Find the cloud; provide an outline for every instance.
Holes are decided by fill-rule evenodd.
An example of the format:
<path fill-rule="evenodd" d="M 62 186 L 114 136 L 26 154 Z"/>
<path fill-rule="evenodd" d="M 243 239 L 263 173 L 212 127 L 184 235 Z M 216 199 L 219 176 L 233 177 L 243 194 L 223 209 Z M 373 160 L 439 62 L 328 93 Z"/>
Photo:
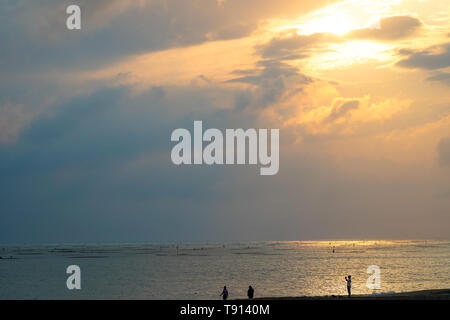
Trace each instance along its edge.
<path fill-rule="evenodd" d="M 226 196 L 231 190 L 222 190 L 220 186 L 227 169 L 222 167 L 176 167 L 170 161 L 171 131 L 179 127 L 191 128 L 194 120 L 204 120 L 205 126 L 218 128 L 253 127 L 252 118 L 240 113 L 230 110 L 209 108 L 214 101 L 210 88 L 188 87 L 156 87 L 136 95 L 127 87 L 105 88 L 98 89 L 91 93 L 72 97 L 34 118 L 21 132 L 15 143 L 0 145 L 0 190 L 3 199 L 0 205 L 0 218 L 1 240 L 20 238 L 24 241 L 49 240 L 64 241 L 80 239 L 128 239 L 126 228 L 141 229 L 141 237 L 174 239 L 185 232 L 192 238 L 210 228 L 218 217 L 209 217 L 212 201 L 217 202 L 218 193 Z M 248 171 L 258 175 L 256 168 L 251 166 Z M 97 224 L 96 230 L 89 229 L 91 224 Z M 228 169 L 228 176 L 232 177 L 233 171 Z M 214 233 L 207 233 L 206 237 L 212 237 Z M 189 225 L 190 231 L 183 229 Z"/>
<path fill-rule="evenodd" d="M 311 141 L 300 148 L 289 140 L 289 130 L 281 128 L 281 169 L 279 175 L 263 180 L 253 166 L 174 166 L 170 160 L 170 132 L 176 128 L 192 128 L 193 120 L 203 120 L 205 126 L 218 128 L 263 127 L 254 114 L 238 108 L 212 109 L 211 87 L 188 86 L 157 86 L 138 94 L 125 87 L 96 89 L 93 93 L 74 96 L 37 117 L 25 128 L 15 144 L 0 146 L 0 190 L 2 197 L 0 204 L 0 239 L 4 242 L 17 242 L 132 241 L 261 239 L 266 237 L 283 240 L 313 238 L 334 235 L 355 236 L 354 229 L 362 230 L 362 235 L 381 236 L 367 221 L 375 217 L 381 227 L 392 224 L 392 214 L 388 209 L 395 210 L 395 217 L 400 220 L 413 216 L 419 218 L 421 210 L 416 204 L 424 202 L 423 190 L 428 187 L 421 179 L 413 185 L 403 180 L 396 167 L 392 168 L 389 163 L 383 167 L 380 159 L 347 163 L 339 169 L 334 161 L 333 146 L 328 140 L 316 145 Z M 336 116 L 356 112 L 355 99 L 333 103 Z M 248 91 L 242 89 L 226 93 L 237 98 Z M 382 203 L 384 211 L 366 203 Z M 426 218 L 437 216 L 440 211 L 435 209 Z M 353 221 L 352 229 L 345 226 L 349 218 Z M 434 204 L 434 208 L 447 208 L 441 204 Z M 255 220 L 263 222 L 255 227 Z M 254 99 L 251 91 L 248 99 Z"/>
<path fill-rule="evenodd" d="M 318 45 L 325 44 L 331 42 L 337 42 L 342 40 L 340 37 L 330 33 L 315 33 L 311 35 L 299 35 L 294 31 L 292 32 L 284 32 L 279 36 L 270 40 L 270 41 L 263 45 L 256 46 L 256 51 L 262 58 L 276 58 L 282 60 L 300 59 L 308 57 L 311 53 L 309 49 Z"/>
<path fill-rule="evenodd" d="M 446 137 L 448 138 L 442 138 L 438 144 L 437 147 L 438 157 L 439 163 L 443 166 L 450 166 L 450 137 Z"/>
<path fill-rule="evenodd" d="M 0 144 L 5 143 L 9 143 L 14 142 L 21 129 L 32 119 L 32 114 L 25 109 L 24 105 L 7 103 L 0 106 Z"/>
<path fill-rule="evenodd" d="M 298 34 L 296 29 L 281 32 L 278 36 L 272 39 L 266 43 L 255 47 L 256 52 L 262 57 L 283 60 L 294 60 L 306 58 L 321 50 L 326 50 L 326 45 L 332 43 L 341 43 L 346 41 L 355 40 L 391 41 L 411 37 L 423 24 L 416 18 L 408 16 L 393 16 L 382 18 L 379 22 L 378 27 L 357 29 L 351 31 L 343 35 L 338 35 L 331 33 L 315 33 L 308 35 Z"/>
<path fill-rule="evenodd" d="M 240 76 L 227 81 L 229 83 L 246 83 L 255 86 L 251 92 L 252 102 L 250 105 L 258 109 L 262 107 L 266 107 L 274 104 L 282 99 L 296 93 L 305 85 L 313 81 L 313 79 L 301 73 L 298 68 L 276 60 L 260 60 L 254 69 L 242 70 L 236 70 L 232 73 Z"/>
<path fill-rule="evenodd" d="M 449 67 L 450 65 L 450 43 L 446 43 L 441 45 L 431 47 L 425 50 L 412 52 L 403 51 L 404 55 L 409 53 L 408 57 L 401 60 L 397 63 L 398 66 L 408 68 L 418 68 L 431 70 Z"/>
<path fill-rule="evenodd" d="M 244 75 L 227 81 L 231 83 L 236 82 L 246 83 L 258 85 L 264 85 L 267 80 L 283 77 L 287 78 L 300 75 L 298 68 L 282 62 L 274 60 L 260 60 L 257 64 L 255 69 L 240 70 L 236 70 L 232 72 L 233 74 Z M 309 82 L 310 78 L 309 80 L 306 76 L 303 83 Z"/>
<path fill-rule="evenodd" d="M 246 1 L 230 0 L 220 4 L 214 1 L 183 1 L 169 0 L 141 1 L 102 0 L 94 1 L 80 0 L 74 1 L 66 0 L 57 2 L 50 0 L 31 2 L 24 0 L 2 2 L 0 6 L 0 64 L 5 71 L 13 72 L 42 69 L 51 67 L 63 69 L 88 69 L 116 61 L 127 56 L 199 44 L 210 41 L 235 39 L 246 36 L 256 29 L 260 21 L 279 15 L 300 15 L 317 8 L 330 1 L 325 0 L 303 3 L 294 3 L 288 0 L 275 2 L 268 0 L 259 1 L 255 0 Z M 66 13 L 65 8 L 70 4 L 79 4 L 82 11 L 82 29 L 78 31 L 68 31 L 65 26 Z"/>
<path fill-rule="evenodd" d="M 290 128 L 296 128 L 298 134 L 302 139 L 311 141 L 340 139 L 344 137 L 354 137 L 381 134 L 398 126 L 398 122 L 393 124 L 394 119 L 401 114 L 404 118 L 408 113 L 412 100 L 408 99 L 396 99 L 384 97 L 373 97 L 367 96 L 349 98 L 343 97 L 331 84 L 322 82 L 318 80 L 306 86 L 304 91 L 295 96 L 286 108 L 292 112 L 288 112 L 283 109 L 283 127 Z M 313 90 L 308 89 L 311 85 Z"/>
<path fill-rule="evenodd" d="M 406 38 L 411 36 L 415 34 L 418 29 L 423 25 L 420 20 L 414 17 L 406 16 L 393 16 L 387 17 L 381 19 L 376 27 L 370 28 L 364 28 L 350 31 L 345 37 L 352 39 L 368 39 L 384 41 L 391 41 Z"/>
<path fill-rule="evenodd" d="M 351 101 L 347 101 L 340 104 L 336 103 L 333 107 L 332 111 L 331 112 L 326 120 L 329 121 L 333 121 L 342 117 L 346 115 L 349 111 L 354 110 L 358 108 L 360 103 L 359 100 L 349 100 Z"/>
<path fill-rule="evenodd" d="M 425 80 L 430 81 L 442 82 L 443 84 L 450 85 L 450 73 L 439 73 L 439 74 L 429 77 Z"/>
<path fill-rule="evenodd" d="M 284 61 L 307 57 L 326 44 L 355 39 L 325 33 L 306 36 L 285 33 L 256 48 L 258 62 L 250 68 L 255 59 L 241 60 L 215 71 L 220 59 L 231 60 L 236 56 L 222 50 L 223 40 L 249 36 L 265 19 L 298 15 L 324 3 L 320 1 L 222 1 L 219 6 L 213 1 L 80 1 L 86 15 L 84 32 L 69 32 L 64 29 L 64 5 L 75 1 L 59 2 L 44 0 L 37 3 L 26 1 L 10 1 L 1 3 L 0 17 L 0 66 L 4 75 L 0 81 L 0 143 L 0 163 L 0 242 L 142 241 L 163 240 L 300 239 L 327 237 L 414 236 L 418 230 L 426 235 L 449 236 L 442 219 L 448 211 L 448 202 L 431 202 L 427 196 L 431 182 L 437 186 L 443 174 L 420 176 L 424 165 L 411 166 L 412 157 L 401 154 L 384 138 L 393 130 L 428 123 L 448 115 L 449 104 L 425 105 L 419 101 L 410 109 L 410 101 L 384 96 L 385 91 L 371 90 L 379 78 L 337 84 L 308 76 L 299 64 L 294 66 Z M 280 128 L 280 174 L 263 180 L 254 166 L 174 166 L 170 160 L 170 134 L 174 128 L 191 128 L 194 120 L 203 120 L 204 126 L 216 128 Z M 368 32 L 363 35 L 377 41 L 389 41 L 414 34 L 413 23 L 398 22 L 403 32 L 388 34 L 394 23 L 384 23 L 376 34 Z M 84 78 L 84 69 L 96 69 L 131 54 L 136 67 L 120 66 L 98 78 Z M 421 154 L 433 154 L 428 150 L 436 151 L 434 142 L 418 148 L 407 131 L 398 141 Z M 165 48 L 175 48 L 169 53 L 179 60 L 151 60 L 146 65 L 135 54 L 158 51 L 161 56 L 169 55 Z M 136 90 L 134 82 L 139 68 L 152 74 L 152 78 Z M 156 69 L 159 65 L 171 65 L 163 75 L 170 80 L 177 78 L 177 72 L 187 74 L 183 81 L 164 82 Z M 418 221 L 411 234 L 400 222 L 408 219 Z M 201 60 L 203 56 L 213 56 L 202 68 L 191 57 Z M 217 48 L 211 52 L 203 46 L 190 46 L 205 42 Z M 403 50 L 403 59 L 415 54 L 414 50 Z M 250 50 L 254 39 L 241 39 Z M 386 90 L 396 95 L 402 87 L 393 87 Z M 448 122 L 441 121 L 440 131 L 448 129 Z M 398 155 L 398 164 L 389 160 Z M 217 80 L 216 73 L 227 75 Z M 179 48 L 189 46 L 184 54 Z M 229 82 L 229 70 L 234 70 Z M 346 77 L 353 77 L 354 69 Z"/>

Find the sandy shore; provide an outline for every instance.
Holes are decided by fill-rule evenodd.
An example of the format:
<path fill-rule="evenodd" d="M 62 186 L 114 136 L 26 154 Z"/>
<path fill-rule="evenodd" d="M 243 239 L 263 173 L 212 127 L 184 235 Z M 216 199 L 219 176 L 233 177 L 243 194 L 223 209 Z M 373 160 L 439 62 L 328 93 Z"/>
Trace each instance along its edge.
<path fill-rule="evenodd" d="M 396 293 L 377 294 L 363 295 L 354 295 L 350 297 L 342 295 L 316 296 L 280 297 L 267 297 L 257 298 L 254 300 L 375 300 L 442 300 L 450 300 L 450 289 L 434 289 L 430 290 L 425 290 L 408 292 Z"/>

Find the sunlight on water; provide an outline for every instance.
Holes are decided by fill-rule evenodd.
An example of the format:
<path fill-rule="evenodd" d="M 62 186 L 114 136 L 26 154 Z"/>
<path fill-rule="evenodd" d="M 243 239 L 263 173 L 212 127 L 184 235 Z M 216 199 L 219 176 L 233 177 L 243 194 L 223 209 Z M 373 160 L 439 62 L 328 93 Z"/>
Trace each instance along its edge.
<path fill-rule="evenodd" d="M 66 245 L 27 246 L 2 246 L 0 254 L 0 272 L 1 278 L 0 299 L 82 299 L 218 299 L 222 286 L 227 285 L 231 298 L 244 298 L 249 284 L 255 288 L 255 296 L 345 295 L 346 291 L 344 276 L 352 274 L 354 294 L 372 294 L 365 284 L 369 275 L 366 271 L 369 265 L 378 265 L 381 269 L 381 288 L 377 293 L 446 288 L 450 288 L 450 241 L 428 241 L 346 240 L 334 241 L 313 241 L 216 243 L 188 243 L 178 244 Z M 66 267 L 72 264 L 80 265 L 82 275 L 82 290 L 69 291 L 66 287 Z"/>

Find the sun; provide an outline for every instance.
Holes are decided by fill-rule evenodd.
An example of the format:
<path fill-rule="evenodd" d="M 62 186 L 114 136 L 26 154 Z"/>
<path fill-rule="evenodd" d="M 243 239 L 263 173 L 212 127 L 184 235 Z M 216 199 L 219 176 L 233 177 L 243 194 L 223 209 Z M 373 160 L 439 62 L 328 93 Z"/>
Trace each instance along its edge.
<path fill-rule="evenodd" d="M 381 15 L 380 11 L 375 7 L 356 6 L 357 0 L 349 0 L 317 10 L 310 14 L 289 22 L 285 21 L 281 28 L 283 30 L 287 30 L 291 34 L 295 31 L 298 35 L 305 36 L 309 36 L 314 34 L 327 33 L 335 35 L 332 39 L 336 38 L 336 41 L 324 42 L 319 43 L 320 49 L 302 60 L 303 67 L 314 71 L 340 68 L 349 66 L 355 64 L 360 64 L 370 62 L 378 63 L 389 60 L 392 56 L 390 53 L 391 46 L 388 44 L 379 43 L 372 41 L 356 40 L 346 36 L 350 31 L 369 27 L 379 20 Z"/>
<path fill-rule="evenodd" d="M 316 33 L 331 33 L 337 35 L 344 35 L 352 30 L 362 28 L 379 16 L 379 12 L 372 6 L 369 8 L 357 0 L 349 0 L 334 4 L 315 11 L 305 16 L 297 18 L 297 19 L 284 24 L 282 29 L 296 29 L 298 34 L 305 35 L 310 35 Z"/>

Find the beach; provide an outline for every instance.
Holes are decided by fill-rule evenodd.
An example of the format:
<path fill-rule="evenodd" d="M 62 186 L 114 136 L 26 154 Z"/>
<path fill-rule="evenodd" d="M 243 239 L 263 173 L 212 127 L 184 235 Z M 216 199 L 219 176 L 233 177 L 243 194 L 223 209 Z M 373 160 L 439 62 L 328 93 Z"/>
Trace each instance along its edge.
<path fill-rule="evenodd" d="M 386 293 L 363 295 L 354 295 L 350 297 L 343 295 L 312 296 L 284 297 L 267 297 L 257 298 L 254 300 L 450 300 L 450 289 L 434 289 L 430 290 L 424 290 L 407 292 L 395 293 Z"/>

